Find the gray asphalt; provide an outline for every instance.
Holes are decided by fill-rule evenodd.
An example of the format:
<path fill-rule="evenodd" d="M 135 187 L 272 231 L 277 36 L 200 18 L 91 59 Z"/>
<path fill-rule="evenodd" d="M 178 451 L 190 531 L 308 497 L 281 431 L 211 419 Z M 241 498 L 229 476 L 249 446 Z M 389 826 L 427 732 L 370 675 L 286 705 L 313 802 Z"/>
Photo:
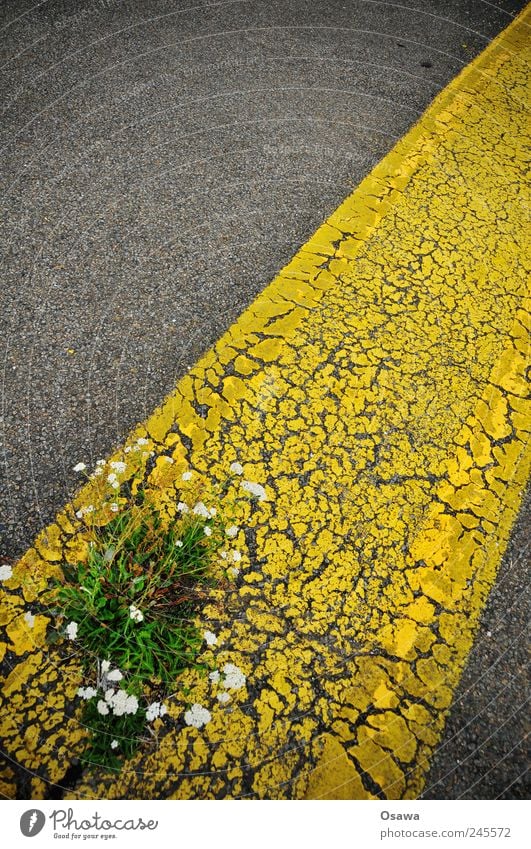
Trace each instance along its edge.
<path fill-rule="evenodd" d="M 0 10 L 0 80 L 3 111 L 0 133 L 3 270 L 1 291 L 0 554 L 18 556 L 73 492 L 77 480 L 71 469 L 80 459 L 90 465 L 113 450 L 135 423 L 146 417 L 186 371 L 267 284 L 322 221 L 412 125 L 440 89 L 477 55 L 526 3 L 507 0 L 489 3 L 478 0 L 406 0 L 402 3 L 235 0 L 216 2 L 154 0 L 4 1 Z M 435 779 L 438 798 L 454 793 L 454 778 L 443 779 L 458 756 L 455 740 L 441 751 Z M 491 790 L 507 786 L 508 757 L 484 779 Z M 500 591 L 495 619 L 514 603 L 514 587 L 507 581 Z M 475 756 L 458 766 L 465 786 L 472 786 L 476 778 Z M 510 722 L 497 735 L 513 744 L 522 729 Z M 507 641 L 515 641 L 519 624 L 506 617 Z M 503 717 L 496 711 L 481 715 L 495 727 Z M 470 715 L 465 702 L 453 728 Z M 478 659 L 479 669 L 492 662 L 488 653 Z M 517 688 L 511 704 L 518 705 L 523 692 Z M 520 781 L 506 792 L 522 793 Z"/>

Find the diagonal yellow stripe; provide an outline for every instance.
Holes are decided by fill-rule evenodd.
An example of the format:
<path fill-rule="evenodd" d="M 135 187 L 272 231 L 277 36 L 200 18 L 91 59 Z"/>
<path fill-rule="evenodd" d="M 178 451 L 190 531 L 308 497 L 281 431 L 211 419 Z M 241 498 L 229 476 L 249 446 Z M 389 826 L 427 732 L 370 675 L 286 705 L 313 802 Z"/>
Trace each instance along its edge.
<path fill-rule="evenodd" d="M 178 479 L 187 462 L 206 477 L 222 478 L 233 459 L 243 463 L 246 477 L 265 485 L 269 499 L 245 518 L 247 551 L 235 588 L 204 613 L 217 635 L 216 663 L 236 663 L 247 675 L 247 685 L 227 708 L 217 703 L 215 685 L 193 673 L 184 677 L 190 695 L 176 694 L 155 750 L 140 755 L 118 776 L 87 773 L 73 795 L 105 797 L 411 798 L 417 796 L 475 634 L 478 618 L 501 559 L 529 471 L 528 433 L 531 427 L 524 375 L 529 362 L 529 297 L 525 267 L 525 31 L 528 14 L 523 14 L 435 100 L 421 120 L 331 217 L 129 441 L 146 436 L 159 456 L 149 479 L 163 481 L 168 499 L 178 498 Z M 97 498 L 97 482 L 91 482 L 38 539 L 7 580 L 4 606 L 5 644 L 15 662 L 4 689 L 10 704 L 2 726 L 8 755 L 34 774 L 34 798 L 65 772 L 65 758 L 82 745 L 84 732 L 67 709 L 81 680 L 74 661 L 59 667 L 52 649 L 44 648 L 45 615 L 30 630 L 23 615 L 63 559 L 75 562 L 87 545 L 73 511 Z M 213 720 L 202 730 L 182 726 L 187 700 L 209 706 Z M 171 451 L 176 463 L 170 467 L 160 455 Z"/>

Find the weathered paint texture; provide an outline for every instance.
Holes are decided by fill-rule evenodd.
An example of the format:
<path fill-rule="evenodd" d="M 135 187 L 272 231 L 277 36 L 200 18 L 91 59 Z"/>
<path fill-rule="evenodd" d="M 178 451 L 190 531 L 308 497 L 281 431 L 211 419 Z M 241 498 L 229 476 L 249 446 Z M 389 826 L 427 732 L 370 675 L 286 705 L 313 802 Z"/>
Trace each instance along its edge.
<path fill-rule="evenodd" d="M 239 576 L 205 612 L 205 625 L 218 635 L 218 645 L 204 651 L 218 666 L 236 662 L 248 680 L 225 707 L 216 700 L 218 686 L 194 673 L 184 677 L 188 695 L 178 686 L 167 716 L 155 723 L 157 738 L 117 776 L 88 768 L 71 797 L 190 798 L 413 798 L 419 792 L 514 520 L 528 473 L 530 420 L 525 373 L 529 362 L 529 297 L 524 252 L 526 103 L 526 15 L 516 21 L 436 99 L 423 118 L 319 230 L 129 442 L 146 435 L 157 454 L 172 453 L 175 465 L 157 462 L 149 475 L 162 478 L 169 500 L 176 500 L 178 476 L 187 463 L 210 478 L 221 479 L 234 459 L 242 462 L 247 478 L 264 484 L 269 498 L 241 517 L 247 528 L 236 541 L 244 553 Z M 3 691 L 2 730 L 10 763 L 1 788 L 14 793 L 14 761 L 29 772 L 34 798 L 44 794 L 47 782 L 60 780 L 74 755 L 82 756 L 84 735 L 74 694 L 81 678 L 77 658 L 43 644 L 50 617 L 44 609 L 30 628 L 23 614 L 37 606 L 48 576 L 59 573 L 62 559 L 76 561 L 87 541 L 73 510 L 92 499 L 90 483 L 35 543 L 6 582 L 2 618 L 8 675 Z M 184 726 L 183 712 L 192 701 L 210 708 L 213 720 L 201 730 Z"/>

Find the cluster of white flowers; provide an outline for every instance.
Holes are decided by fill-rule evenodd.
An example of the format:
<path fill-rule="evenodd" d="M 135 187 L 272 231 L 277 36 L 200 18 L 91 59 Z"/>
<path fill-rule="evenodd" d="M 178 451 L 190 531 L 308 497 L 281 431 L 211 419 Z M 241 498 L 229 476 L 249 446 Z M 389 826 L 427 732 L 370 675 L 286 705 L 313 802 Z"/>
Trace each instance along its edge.
<path fill-rule="evenodd" d="M 130 617 L 134 622 L 139 623 L 143 621 L 144 617 L 143 613 L 132 603 L 129 607 L 129 613 Z"/>
<path fill-rule="evenodd" d="M 245 686 L 246 681 L 246 677 L 242 671 L 233 663 L 226 663 L 223 668 L 224 678 L 222 682 L 223 687 L 227 689 L 238 690 Z"/>
<path fill-rule="evenodd" d="M 228 663 L 222 668 L 223 678 L 219 670 L 215 670 L 209 673 L 209 679 L 214 684 L 220 684 L 226 690 L 238 690 L 245 686 L 246 681 L 246 677 L 242 671 L 234 664 Z M 230 698 L 225 695 L 219 696 L 218 694 L 218 699 L 223 703 L 227 703 Z"/>
<path fill-rule="evenodd" d="M 187 471 L 182 474 L 182 480 L 184 481 L 188 481 L 192 479 L 193 474 L 191 471 Z"/>
<path fill-rule="evenodd" d="M 84 515 L 89 515 L 95 511 L 94 505 L 90 504 L 88 505 L 83 507 L 78 510 L 75 515 L 78 519 L 82 519 Z"/>
<path fill-rule="evenodd" d="M 239 475 L 243 475 L 244 470 L 242 465 L 238 462 L 233 462 L 230 466 L 230 471 L 234 474 Z"/>
<path fill-rule="evenodd" d="M 200 728 L 207 724 L 211 719 L 211 714 L 208 709 L 197 703 L 195 703 L 184 713 L 184 720 L 186 725 Z"/>
<path fill-rule="evenodd" d="M 32 611 L 27 611 L 24 615 L 24 619 L 27 624 L 32 629 L 35 623 L 35 615 L 30 612 Z"/>
<path fill-rule="evenodd" d="M 125 462 L 121 461 L 111 461 L 110 466 L 115 472 L 119 474 L 123 474 L 126 470 L 127 466 Z"/>
<path fill-rule="evenodd" d="M 119 505 L 115 502 L 111 502 L 109 506 L 110 506 L 111 513 L 112 512 L 118 512 L 119 509 Z"/>
<path fill-rule="evenodd" d="M 0 580 L 4 581 L 9 580 L 12 576 L 13 572 L 12 568 L 9 564 L 5 564 L 0 566 Z"/>
<path fill-rule="evenodd" d="M 120 488 L 120 484 L 117 478 L 116 472 L 115 474 L 114 472 L 109 474 L 107 478 L 107 482 L 111 485 L 111 487 L 115 489 L 119 489 Z"/>
<path fill-rule="evenodd" d="M 212 528 L 208 525 L 204 527 L 203 531 L 205 536 L 210 537 L 212 534 Z"/>
<path fill-rule="evenodd" d="M 210 514 L 209 510 L 204 503 L 200 501 L 193 507 L 193 512 L 194 514 L 204 518 L 210 518 Z"/>
<path fill-rule="evenodd" d="M 225 533 L 227 537 L 232 538 L 236 537 L 239 531 L 239 527 L 235 525 L 232 525 L 226 529 Z"/>
<path fill-rule="evenodd" d="M 231 698 L 228 692 L 224 691 L 225 692 L 218 693 L 217 696 L 218 701 L 222 704 L 226 704 L 230 702 Z"/>
<path fill-rule="evenodd" d="M 255 497 L 260 501 L 264 501 L 267 500 L 267 496 L 266 492 L 264 488 L 261 484 L 255 483 L 247 480 L 241 481 L 241 488 L 247 492 L 251 495 Z"/>
<path fill-rule="evenodd" d="M 110 711 L 116 716 L 122 716 L 128 714 L 136 714 L 139 704 L 136 696 L 130 695 L 123 689 L 114 690 L 109 688 L 104 695 L 104 699 L 100 699 L 96 705 L 99 714 L 104 715 L 108 715 Z"/>
<path fill-rule="evenodd" d="M 106 679 L 107 681 L 118 682 L 123 679 L 123 675 L 121 671 L 119 669 L 115 669 L 111 671 L 109 671 L 106 675 Z"/>
<path fill-rule="evenodd" d="M 159 702 L 154 702 L 149 705 L 146 711 L 146 717 L 147 721 L 152 721 L 159 717 L 164 716 L 167 712 L 167 707 L 163 704 Z"/>
<path fill-rule="evenodd" d="M 149 440 L 143 437 L 140 437 L 133 446 L 128 446 L 124 448 L 124 453 L 129 454 L 131 451 L 136 452 L 140 451 L 143 447 L 149 444 Z"/>
<path fill-rule="evenodd" d="M 204 633 L 204 639 L 208 646 L 216 645 L 218 637 L 211 631 L 207 629 Z"/>
<path fill-rule="evenodd" d="M 77 472 L 81 472 L 85 471 L 87 467 L 85 463 L 81 462 L 79 462 L 73 467 L 73 471 Z"/>
<path fill-rule="evenodd" d="M 189 512 L 189 508 L 187 504 L 184 502 L 180 501 L 177 505 L 177 510 L 182 513 L 185 514 Z"/>
<path fill-rule="evenodd" d="M 78 631 L 78 625 L 75 621 L 71 621 L 66 627 L 65 632 L 67 636 L 71 641 L 76 640 Z"/>
<path fill-rule="evenodd" d="M 78 696 L 85 700 L 88 700 L 96 696 L 98 692 L 94 687 L 89 686 L 83 687 L 78 688 L 77 693 Z"/>

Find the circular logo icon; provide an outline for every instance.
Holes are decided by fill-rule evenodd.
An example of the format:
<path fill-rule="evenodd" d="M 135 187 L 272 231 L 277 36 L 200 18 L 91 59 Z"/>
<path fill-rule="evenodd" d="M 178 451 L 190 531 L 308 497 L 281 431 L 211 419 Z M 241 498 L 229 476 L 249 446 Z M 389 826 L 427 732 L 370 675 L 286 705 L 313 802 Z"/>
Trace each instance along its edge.
<path fill-rule="evenodd" d="M 46 820 L 45 814 L 41 811 L 37 809 L 30 809 L 22 814 L 20 821 L 20 829 L 23 835 L 27 837 L 33 837 L 40 833 L 45 824 Z"/>

